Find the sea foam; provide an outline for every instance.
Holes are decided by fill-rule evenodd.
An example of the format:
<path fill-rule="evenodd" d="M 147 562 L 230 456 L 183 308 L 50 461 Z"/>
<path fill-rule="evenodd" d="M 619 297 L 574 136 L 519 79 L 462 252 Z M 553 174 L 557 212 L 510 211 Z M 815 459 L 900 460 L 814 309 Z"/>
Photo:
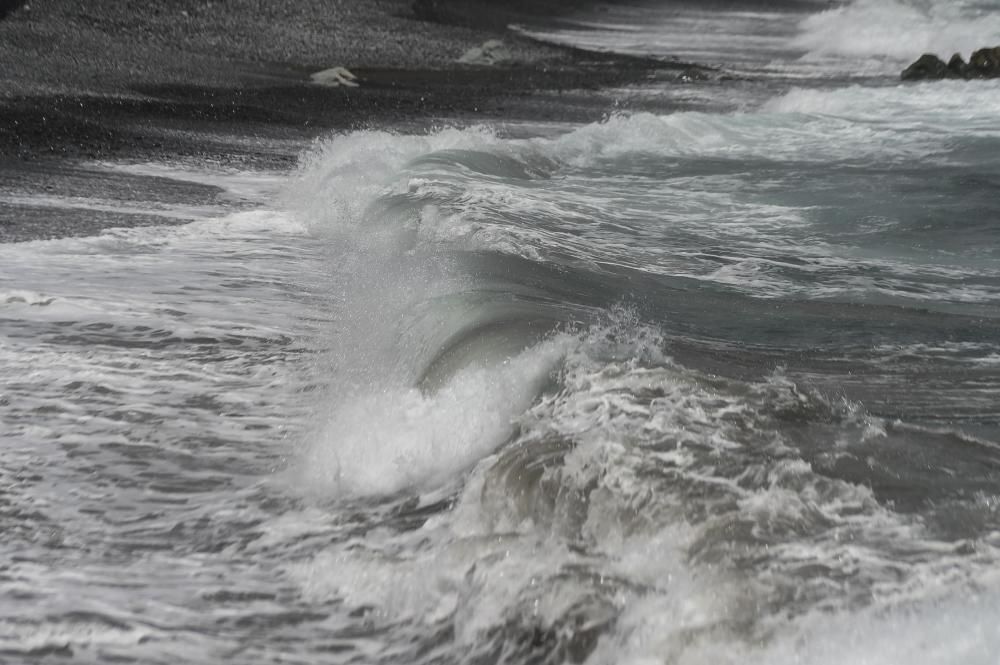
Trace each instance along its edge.
<path fill-rule="evenodd" d="M 499 446 L 513 431 L 515 419 L 530 406 L 563 352 L 564 341 L 547 341 L 497 366 L 471 366 L 461 370 L 439 390 L 428 394 L 415 387 L 396 385 L 346 396 L 335 396 L 328 420 L 306 449 L 301 466 L 301 480 L 314 492 L 324 496 L 353 497 L 390 495 L 405 489 L 424 489 L 447 480 Z"/>
<path fill-rule="evenodd" d="M 800 34 L 791 41 L 794 47 L 808 51 L 808 57 L 839 56 L 849 58 L 878 58 L 902 61 L 913 59 L 925 52 L 939 53 L 946 57 L 956 51 L 967 56 L 973 50 L 994 44 L 1000 35 L 1000 18 L 996 3 L 969 2 L 946 0 L 856 0 L 850 4 L 815 14 L 802 21 Z"/>
<path fill-rule="evenodd" d="M 297 172 L 284 195 L 286 205 L 308 223 L 314 233 L 335 233 L 357 228 L 366 220 L 365 211 L 378 195 L 390 190 L 401 170 L 412 160 L 432 152 L 451 149 L 488 148 L 502 143 L 492 130 L 482 127 L 464 129 L 448 128 L 422 135 L 403 135 L 385 131 L 362 131 L 337 135 L 318 142 L 304 154 Z"/>

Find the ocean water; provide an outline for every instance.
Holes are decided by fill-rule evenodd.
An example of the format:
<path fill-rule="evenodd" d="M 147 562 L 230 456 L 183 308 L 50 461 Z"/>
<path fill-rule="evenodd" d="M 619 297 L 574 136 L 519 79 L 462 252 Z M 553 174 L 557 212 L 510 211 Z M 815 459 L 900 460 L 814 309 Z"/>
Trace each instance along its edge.
<path fill-rule="evenodd" d="M 443 127 L 416 134 L 364 130 L 304 144 L 294 172 L 238 171 L 204 163 L 86 164 L 132 184 L 129 200 L 63 188 L 42 196 L 2 184 L 0 202 L 34 215 L 141 216 L 144 223 L 83 237 L 0 244 L 0 637 L 0 662 L 282 663 L 994 664 L 1000 653 L 1000 81 L 898 84 L 898 70 L 924 50 L 963 50 L 1000 41 L 1000 5 L 989 2 L 860 0 L 847 4 L 616 6 L 553 28 L 519 27 L 541 38 L 618 51 L 718 62 L 739 81 L 649 85 L 620 92 L 664 104 L 662 112 L 615 114 L 593 125 Z M 169 187 L 212 187 L 203 202 L 165 195 Z M 693 95 L 702 111 L 670 111 Z"/>

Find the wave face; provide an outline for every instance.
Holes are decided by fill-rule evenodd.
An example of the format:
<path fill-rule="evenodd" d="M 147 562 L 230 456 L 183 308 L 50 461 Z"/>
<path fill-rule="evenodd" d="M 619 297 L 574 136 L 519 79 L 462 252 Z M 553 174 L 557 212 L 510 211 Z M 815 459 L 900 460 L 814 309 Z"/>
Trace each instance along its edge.
<path fill-rule="evenodd" d="M 795 88 L 774 96 L 751 112 L 622 115 L 546 138 L 506 139 L 483 129 L 447 130 L 416 138 L 369 132 L 333 138 L 305 159 L 294 194 L 296 214 L 318 237 L 330 238 L 347 328 L 332 335 L 329 401 L 287 475 L 289 484 L 336 516 L 330 541 L 286 569 L 309 603 L 338 608 L 349 649 L 377 662 L 840 663 L 844 643 L 871 662 L 898 662 L 899 654 L 932 634 L 936 647 L 905 652 L 916 663 L 988 662 L 998 646 L 992 632 L 1000 597 L 995 503 L 1000 385 L 1000 271 L 992 220 L 1000 214 L 989 174 L 998 170 L 997 85 L 948 81 L 940 86 Z M 350 187 L 312 188 L 343 169 Z"/>

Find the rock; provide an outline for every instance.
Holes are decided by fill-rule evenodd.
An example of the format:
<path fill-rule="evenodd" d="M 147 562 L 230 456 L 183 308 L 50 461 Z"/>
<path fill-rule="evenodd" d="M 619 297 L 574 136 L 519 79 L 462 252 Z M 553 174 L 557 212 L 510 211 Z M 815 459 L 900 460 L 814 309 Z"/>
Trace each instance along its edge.
<path fill-rule="evenodd" d="M 696 81 L 704 81 L 709 79 L 708 75 L 702 70 L 696 67 L 687 67 L 678 75 L 677 80 L 684 83 L 690 83 Z"/>
<path fill-rule="evenodd" d="M 974 78 L 995 78 L 1000 77 L 1000 46 L 992 48 L 983 48 L 974 52 L 971 57 L 967 68 L 968 76 Z"/>
<path fill-rule="evenodd" d="M 1000 46 L 991 48 L 982 48 L 973 53 L 968 63 L 963 60 L 960 54 L 954 54 L 947 64 L 933 54 L 924 54 L 901 73 L 902 80 L 930 80 L 947 79 L 996 78 L 1000 77 Z"/>
<path fill-rule="evenodd" d="M 954 75 L 961 78 L 965 78 L 967 74 L 967 65 L 959 53 L 955 53 L 948 62 L 947 67 Z"/>
<path fill-rule="evenodd" d="M 954 76 L 948 65 L 935 55 L 931 54 L 924 54 L 901 73 L 902 80 L 921 80 L 951 78 Z"/>
<path fill-rule="evenodd" d="M 511 54 L 502 41 L 496 40 L 488 40 L 479 47 L 475 47 L 470 49 L 457 60 L 462 64 L 485 65 L 494 65 L 511 60 Z"/>
<path fill-rule="evenodd" d="M 345 67 L 339 67 L 339 66 L 313 73 L 310 78 L 314 84 L 332 87 L 358 87 L 357 77 Z"/>

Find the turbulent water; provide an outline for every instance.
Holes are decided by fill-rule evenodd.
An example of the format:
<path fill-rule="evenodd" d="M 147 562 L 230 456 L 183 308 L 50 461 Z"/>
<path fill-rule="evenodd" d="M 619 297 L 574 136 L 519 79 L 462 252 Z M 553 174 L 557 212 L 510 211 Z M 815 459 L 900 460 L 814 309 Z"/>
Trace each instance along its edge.
<path fill-rule="evenodd" d="M 776 10 L 668 5 L 611 11 L 536 36 L 613 50 L 714 61 L 729 65 L 743 80 L 622 91 L 668 102 L 699 95 L 708 110 L 616 115 L 599 124 L 518 133 L 491 127 L 437 130 L 415 136 L 371 131 L 329 137 L 306 149 L 295 173 L 232 172 L 204 164 L 89 164 L 130 183 L 132 204 L 59 190 L 43 198 L 5 186 L 3 202 L 35 215 L 143 215 L 146 224 L 87 237 L 0 244 L 0 530 L 0 661 L 20 662 L 71 655 L 81 662 L 206 663 L 997 663 L 1000 645 L 1000 81 L 897 84 L 896 73 L 915 54 L 1000 43 L 1000 6 L 989 3 L 859 1 Z M 166 194 L 167 184 L 218 192 L 203 203 Z"/>

